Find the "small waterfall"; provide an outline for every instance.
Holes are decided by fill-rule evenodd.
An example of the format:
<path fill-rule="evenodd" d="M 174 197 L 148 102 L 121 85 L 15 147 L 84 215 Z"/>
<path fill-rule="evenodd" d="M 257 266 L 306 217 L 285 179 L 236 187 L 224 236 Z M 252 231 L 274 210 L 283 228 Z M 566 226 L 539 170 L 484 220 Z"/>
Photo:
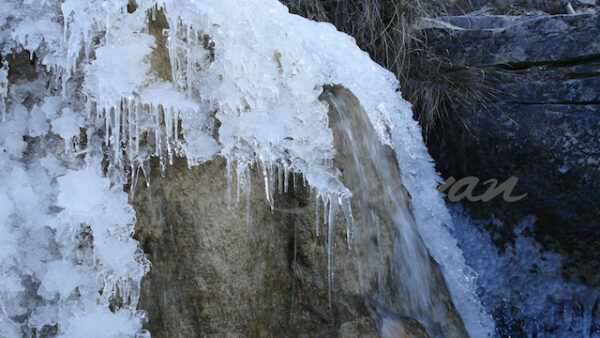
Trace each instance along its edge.
<path fill-rule="evenodd" d="M 443 329 L 439 326 L 448 322 L 448 312 L 440 303 L 438 296 L 440 288 L 445 289 L 445 285 L 435 273 L 436 269 L 418 232 L 415 220 L 410 205 L 410 196 L 403 184 L 393 150 L 380 142 L 374 129 L 359 101 L 350 91 L 340 86 L 326 86 L 320 98 L 330 105 L 329 122 L 334 135 L 336 154 L 335 165 L 343 171 L 343 183 L 354 193 L 351 202 L 356 224 L 355 231 L 357 249 L 368 266 L 361 269 L 361 273 L 370 273 L 369 269 L 373 269 L 372 262 L 377 262 L 376 270 L 380 269 L 384 262 L 379 261 L 378 246 L 381 239 L 381 227 L 388 226 L 395 230 L 396 235 L 393 240 L 394 260 L 388 268 L 393 290 L 397 289 L 397 295 L 403 315 L 417 320 L 424 326 L 431 336 L 444 336 L 455 334 L 465 334 L 461 322 L 458 327 L 448 327 Z M 377 278 L 378 284 L 386 283 L 379 272 Z M 379 302 L 386 303 L 385 298 Z M 365 279 L 360 275 L 361 282 Z"/>

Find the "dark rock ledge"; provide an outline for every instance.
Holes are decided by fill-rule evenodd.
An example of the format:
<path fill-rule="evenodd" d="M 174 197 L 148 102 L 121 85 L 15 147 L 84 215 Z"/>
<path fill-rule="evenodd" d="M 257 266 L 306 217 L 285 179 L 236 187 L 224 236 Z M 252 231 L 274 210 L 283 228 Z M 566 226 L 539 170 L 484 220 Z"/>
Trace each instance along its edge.
<path fill-rule="evenodd" d="M 528 193 L 527 197 L 517 203 L 508 203 L 499 198 L 487 203 L 464 203 L 474 216 L 484 218 L 494 215 L 509 224 L 526 215 L 536 215 L 537 221 L 530 234 L 546 247 L 565 254 L 564 275 L 566 279 L 594 286 L 600 285 L 600 15 L 596 14 L 513 17 L 507 16 L 449 17 L 442 20 L 455 28 L 427 28 L 429 46 L 450 65 L 448 72 L 469 69 L 483 73 L 487 101 L 467 107 L 456 108 L 449 121 L 438 126 L 428 145 L 444 177 L 476 176 L 484 180 L 495 178 L 501 181 L 516 175 L 519 181 L 514 195 Z M 501 247 L 512 241 L 512 229 L 503 229 L 497 243 Z"/>

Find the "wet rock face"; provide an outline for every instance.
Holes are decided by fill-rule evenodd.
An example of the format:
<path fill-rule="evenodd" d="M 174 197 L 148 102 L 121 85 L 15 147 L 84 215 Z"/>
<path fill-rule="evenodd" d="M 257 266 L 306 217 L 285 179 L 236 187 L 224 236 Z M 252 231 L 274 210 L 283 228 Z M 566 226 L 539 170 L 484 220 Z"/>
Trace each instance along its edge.
<path fill-rule="evenodd" d="M 149 319 L 148 328 L 155 337 L 186 337 L 216 334 L 240 334 L 244 336 L 258 336 L 265 335 L 321 336 L 342 335 L 346 332 L 361 332 L 375 336 L 377 331 L 360 296 L 356 268 L 343 245 L 346 236 L 343 231 L 337 231 L 335 256 L 336 284 L 333 288 L 332 307 L 328 307 L 326 236 L 315 237 L 314 224 L 314 198 L 310 198 L 307 188 L 299 187 L 292 193 L 277 195 L 275 210 L 271 213 L 259 176 L 253 173 L 252 190 L 246 205 L 246 195 L 242 191 L 240 203 L 236 203 L 236 183 L 234 178 L 232 189 L 232 206 L 227 210 L 225 160 L 218 158 L 213 161 L 189 170 L 183 160 L 167 168 L 165 177 L 161 179 L 157 165 L 152 175 L 150 188 L 139 183 L 133 203 L 137 212 L 136 238 L 140 241 L 152 264 L 151 272 L 142 281 L 142 293 L 139 307 L 148 311 Z M 251 223 L 246 223 L 247 211 Z"/>
<path fill-rule="evenodd" d="M 145 325 L 154 337 L 190 337 L 212 335 L 327 337 L 378 337 L 384 328 L 387 332 L 405 332 L 405 336 L 418 337 L 423 328 L 416 320 L 404 316 L 396 283 L 390 271 L 392 266 L 394 230 L 382 224 L 380 241 L 365 246 L 378 248 L 377 254 L 382 260 L 372 261 L 372 255 L 359 254 L 357 250 L 347 251 L 345 226 L 338 220 L 335 234 L 333 256 L 334 281 L 330 306 L 328 296 L 327 273 L 327 229 L 320 221 L 320 237 L 315 234 L 315 200 L 299 177 L 296 189 L 292 189 L 293 180 L 290 176 L 290 192 L 275 195 L 275 207 L 272 212 L 265 198 L 263 179 L 257 172 L 252 172 L 252 186 L 250 195 L 240 192 L 240 203 L 236 203 L 236 180 L 232 182 L 231 209 L 227 208 L 227 184 L 225 159 L 217 158 L 196 168 L 188 169 L 184 160 L 180 159 L 172 166 L 168 166 L 164 177 L 160 176 L 158 163 L 153 163 L 149 188 L 141 179 L 131 202 L 137 213 L 136 236 L 152 264 L 151 271 L 142 281 L 139 308 L 147 311 L 149 322 Z M 437 271 L 437 288 L 451 318 L 442 325 L 448 337 L 460 337 L 464 332 L 460 318 L 451 304 L 441 275 Z M 363 269 L 363 288 L 359 284 L 359 262 Z"/>
<path fill-rule="evenodd" d="M 483 181 L 493 177 L 502 182 L 512 176 L 519 177 L 519 182 L 513 195 L 528 194 L 523 200 L 513 203 L 506 203 L 499 197 L 490 202 L 464 203 L 476 217 L 489 218 L 492 214 L 510 224 L 526 215 L 533 214 L 538 219 L 532 233 L 545 246 L 567 254 L 564 275 L 568 279 L 597 286 L 600 281 L 598 256 L 600 258 L 600 90 L 600 15 L 592 14 L 567 16 L 513 17 L 491 16 L 445 18 L 447 22 L 464 29 L 447 31 L 434 29 L 428 30 L 430 45 L 437 54 L 449 61 L 453 70 L 467 67 L 484 72 L 489 93 L 487 103 L 457 109 L 449 122 L 441 126 L 428 145 L 444 177 L 478 176 Z M 512 229 L 507 229 L 504 237 L 497 239 L 497 244 L 502 245 L 511 240 Z"/>

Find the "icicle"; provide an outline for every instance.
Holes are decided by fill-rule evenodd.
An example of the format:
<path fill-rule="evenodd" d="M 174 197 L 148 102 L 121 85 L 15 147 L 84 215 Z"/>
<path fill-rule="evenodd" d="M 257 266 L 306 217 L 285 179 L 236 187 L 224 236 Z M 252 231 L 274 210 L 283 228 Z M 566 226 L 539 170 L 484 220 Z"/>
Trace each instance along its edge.
<path fill-rule="evenodd" d="M 245 195 L 246 199 L 245 203 L 246 215 L 246 224 L 247 226 L 251 226 L 252 222 L 251 221 L 251 212 L 250 207 L 251 207 L 250 203 L 251 193 L 251 180 L 249 176 L 248 175 L 248 179 L 247 186 L 245 186 Z"/>
<path fill-rule="evenodd" d="M 146 187 L 149 188 L 150 186 L 150 165 L 148 160 L 141 162 L 141 166 L 140 166 L 144 174 L 146 181 Z"/>
<path fill-rule="evenodd" d="M 8 64 L 5 59 L 0 65 L 0 110 L 2 121 L 3 123 L 6 119 L 6 98 L 8 94 Z"/>
<path fill-rule="evenodd" d="M 315 219 L 315 223 L 316 237 L 319 237 L 319 202 L 320 196 L 317 194 L 315 197 L 315 215 L 316 213 Z"/>
<path fill-rule="evenodd" d="M 293 176 L 293 190 L 296 191 L 297 189 L 297 175 L 294 171 Z"/>
<path fill-rule="evenodd" d="M 135 190 L 136 189 L 139 176 L 139 173 L 141 166 L 136 163 L 136 161 L 132 161 L 131 166 L 131 177 L 130 194 L 130 198 L 133 199 Z"/>
<path fill-rule="evenodd" d="M 163 156 L 159 156 L 159 163 L 161 175 L 161 177 L 165 177 L 166 173 L 167 163 L 166 165 L 165 157 Z"/>
<path fill-rule="evenodd" d="M 165 141 L 167 148 L 167 153 L 169 164 L 169 165 L 173 165 L 173 157 L 171 144 L 172 134 L 172 127 L 173 119 L 172 121 L 173 112 L 173 108 L 165 108 L 163 105 L 163 110 L 165 123 L 166 135 L 166 141 Z"/>
<path fill-rule="evenodd" d="M 120 161 L 121 154 L 120 149 L 120 141 L 121 111 L 121 104 L 120 106 L 114 107 L 114 117 L 115 115 L 114 122 L 114 159 L 115 163 L 119 163 Z"/>
<path fill-rule="evenodd" d="M 266 165 L 262 160 L 260 164 L 262 168 L 264 178 L 265 188 L 266 198 L 270 206 L 271 210 L 272 212 L 274 207 L 273 199 L 271 193 L 271 189 L 269 180 L 270 176 L 270 174 Z"/>
<path fill-rule="evenodd" d="M 160 123 L 160 111 L 159 106 L 155 107 L 152 103 L 149 106 L 149 111 L 154 123 L 155 148 L 155 156 L 157 156 L 159 161 L 159 165 L 161 173 L 161 176 L 165 177 L 164 176 L 166 172 L 166 158 L 164 154 L 164 149 L 162 143 L 163 142 L 162 127 Z"/>
<path fill-rule="evenodd" d="M 231 207 L 231 188 L 233 172 L 233 166 L 232 161 L 228 160 L 227 159 L 226 168 L 227 188 L 226 194 L 227 202 L 227 209 L 229 210 Z"/>
<path fill-rule="evenodd" d="M 135 151 L 136 157 L 139 152 L 140 132 L 138 117 L 138 113 L 141 109 L 141 103 L 137 103 L 139 104 L 134 105 L 133 109 L 134 109 L 135 130 Z"/>
<path fill-rule="evenodd" d="M 65 13 L 64 8 L 61 8 L 61 12 L 63 17 L 63 35 L 61 43 L 64 45 L 67 42 L 68 26 L 69 21 L 70 13 Z"/>
<path fill-rule="evenodd" d="M 103 108 L 105 123 L 105 128 L 104 143 L 108 146 L 110 142 L 109 140 L 110 128 L 110 111 L 106 106 Z"/>
<path fill-rule="evenodd" d="M 196 41 L 194 31 L 191 25 L 188 27 L 186 27 L 186 36 L 188 49 L 187 50 L 186 74 L 186 91 L 189 97 L 191 96 L 192 86 L 193 88 L 192 80 L 192 76 L 193 72 L 192 68 L 193 60 L 193 53 L 194 45 Z"/>
<path fill-rule="evenodd" d="M 326 197 L 322 196 L 323 204 L 323 224 L 326 225 L 327 225 L 327 220 L 328 222 L 327 215 L 327 209 L 329 201 L 329 197 L 328 196 Z"/>
<path fill-rule="evenodd" d="M 180 111 L 176 111 L 175 115 L 174 116 L 174 139 L 177 140 L 179 139 L 179 127 Z M 197 114 L 201 113 L 197 111 L 196 114 Z"/>
<path fill-rule="evenodd" d="M 333 203 L 333 198 L 328 197 L 329 203 L 330 205 L 328 219 L 328 241 L 327 245 L 328 285 L 328 298 L 330 308 L 331 306 L 331 300 L 332 286 L 334 274 L 333 261 L 333 247 L 335 239 L 334 237 L 335 235 L 335 219 L 337 208 L 337 203 Z"/>
<path fill-rule="evenodd" d="M 289 169 L 287 166 L 287 162 L 284 161 L 283 165 L 284 169 L 284 192 L 286 193 L 288 192 L 289 178 Z"/>
<path fill-rule="evenodd" d="M 346 228 L 346 233 L 348 250 L 351 250 L 351 245 L 353 236 L 354 220 L 352 213 L 350 201 L 348 198 L 344 198 L 340 197 L 339 200 L 339 204 L 341 205 L 343 213 L 345 218 Z"/>
<path fill-rule="evenodd" d="M 177 130 L 177 126 L 179 114 L 179 110 L 172 107 L 171 110 L 171 137 L 173 142 L 175 142 L 178 138 Z"/>
<path fill-rule="evenodd" d="M 148 112 L 152 118 L 152 120 L 154 124 L 153 128 L 154 130 L 155 146 L 154 153 L 155 156 L 160 156 L 160 142 L 159 138 L 160 132 L 158 120 L 158 117 L 152 104 L 148 104 Z"/>
<path fill-rule="evenodd" d="M 276 167 L 272 164 L 270 164 L 268 168 L 269 178 L 270 186 L 269 184 L 270 190 L 271 201 L 273 205 L 274 203 L 274 197 L 276 189 L 276 171 L 275 173 Z M 273 211 L 273 206 L 272 209 Z"/>
<path fill-rule="evenodd" d="M 281 163 L 278 163 L 277 165 L 278 183 L 278 193 L 281 194 L 283 193 L 283 180 L 284 174 L 283 176 L 283 171 Z"/>
<path fill-rule="evenodd" d="M 240 201 L 240 189 L 242 184 L 243 176 L 240 166 L 239 162 L 236 167 L 237 182 L 236 199 L 236 203 L 239 203 Z"/>
<path fill-rule="evenodd" d="M 175 22 L 168 21 L 169 25 L 172 29 L 164 29 L 162 32 L 167 34 L 167 45 L 169 54 L 169 58 L 171 65 L 171 72 L 172 80 L 176 86 L 178 85 L 177 68 L 177 54 L 176 41 L 177 37 L 176 34 L 178 29 L 179 23 L 179 19 Z"/>
<path fill-rule="evenodd" d="M 131 165 L 133 165 L 132 161 L 134 154 L 134 147 L 133 140 L 135 136 L 133 135 L 134 131 L 133 127 L 134 119 L 134 104 L 135 106 L 134 100 L 129 100 L 127 110 L 127 129 L 128 133 L 127 142 L 127 154 Z"/>

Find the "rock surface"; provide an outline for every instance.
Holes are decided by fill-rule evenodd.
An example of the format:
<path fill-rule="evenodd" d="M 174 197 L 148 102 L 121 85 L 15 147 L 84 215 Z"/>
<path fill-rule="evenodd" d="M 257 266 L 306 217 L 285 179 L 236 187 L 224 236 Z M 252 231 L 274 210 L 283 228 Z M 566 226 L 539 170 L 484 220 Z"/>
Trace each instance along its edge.
<path fill-rule="evenodd" d="M 538 218 L 532 233 L 545 247 L 567 254 L 563 272 L 566 279 L 596 286 L 600 285 L 600 139 L 600 15 L 596 14 L 523 17 L 484 16 L 444 18 L 457 29 L 428 29 L 430 48 L 451 65 L 450 71 L 468 68 L 485 74 L 485 84 L 489 93 L 486 102 L 458 108 L 448 122 L 440 126 L 428 145 L 444 177 L 478 176 L 482 181 L 495 177 L 501 182 L 512 176 L 519 177 L 519 182 L 513 195 L 528 194 L 522 201 L 508 204 L 499 197 L 489 202 L 464 202 L 474 215 L 485 219 L 494 215 L 509 224 L 515 224 L 519 218 L 532 214 Z M 508 229 L 496 243 L 501 246 L 511 241 L 512 230 Z"/>
<path fill-rule="evenodd" d="M 153 337 L 186 337 L 214 335 L 325 337 L 378 337 L 380 330 L 404 332 L 409 336 L 421 336 L 422 325 L 396 312 L 400 307 L 395 282 L 390 276 L 394 230 L 384 227 L 378 246 L 383 257 L 379 262 L 347 250 L 345 228 L 338 222 L 335 238 L 332 295 L 329 308 L 327 277 L 327 232 L 321 221 L 320 237 L 316 237 L 314 199 L 300 181 L 296 189 L 275 196 L 275 207 L 272 213 L 264 196 L 264 185 L 256 171 L 252 172 L 252 190 L 247 203 L 245 193 L 241 192 L 240 203 L 236 203 L 235 178 L 232 184 L 232 207 L 227 209 L 227 182 L 224 158 L 217 159 L 189 170 L 183 158 L 167 168 L 165 176 L 160 176 L 158 163 L 154 163 L 149 188 L 139 181 L 132 203 L 137 211 L 136 238 L 140 241 L 152 264 L 151 271 L 143 280 L 139 308 L 147 310 L 149 319 L 147 326 Z M 456 337 L 464 335 L 462 323 L 450 301 L 442 281 L 438 289 L 452 319 L 446 324 L 447 335 Z M 365 271 L 371 270 L 377 273 L 362 272 L 366 288 L 360 289 L 358 267 L 359 260 Z"/>

